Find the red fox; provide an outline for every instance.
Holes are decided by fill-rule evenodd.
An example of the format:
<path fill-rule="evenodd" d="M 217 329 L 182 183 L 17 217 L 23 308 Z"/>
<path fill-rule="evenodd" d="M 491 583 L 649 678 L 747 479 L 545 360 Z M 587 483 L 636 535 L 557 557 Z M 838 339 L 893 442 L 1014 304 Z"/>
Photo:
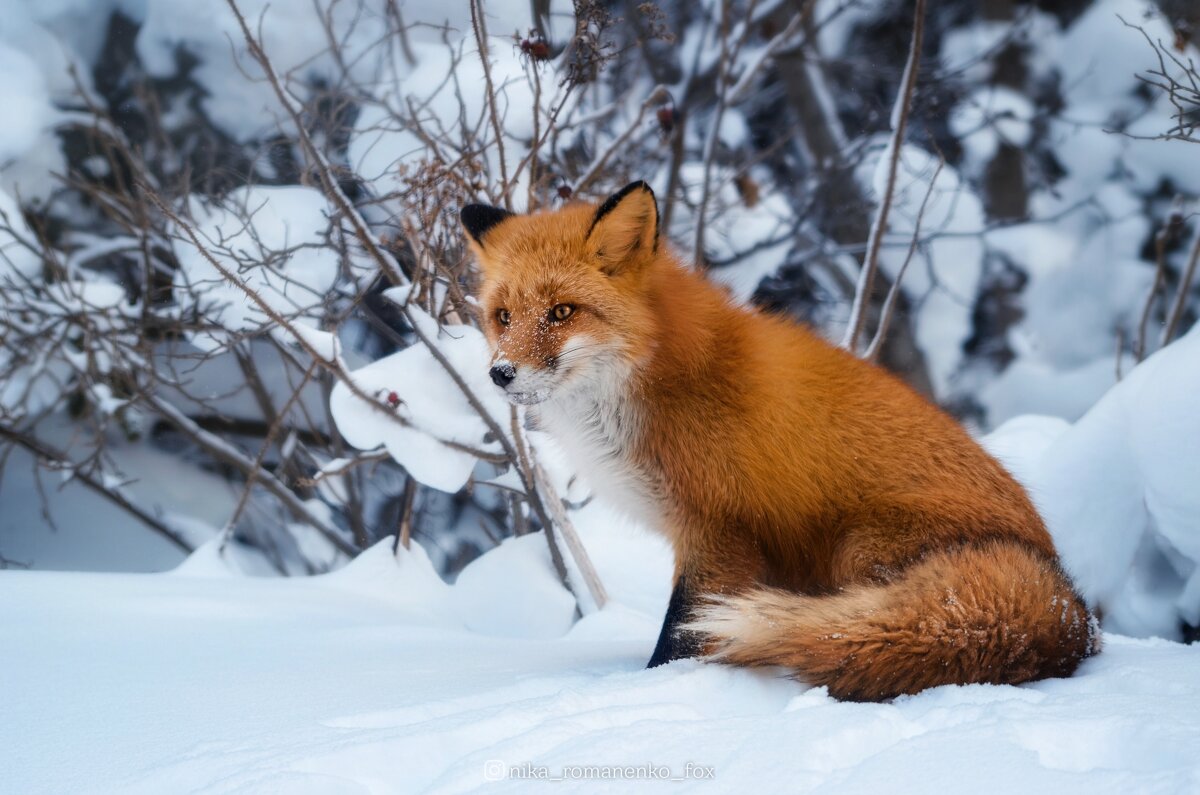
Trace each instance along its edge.
<path fill-rule="evenodd" d="M 800 679 L 845 700 L 878 701 L 944 684 L 1017 683 L 1072 674 L 1083 659 L 1100 650 L 1098 626 L 1062 568 L 1045 525 L 1021 486 L 952 419 L 889 374 L 829 344 L 789 319 L 741 306 L 660 244 L 656 198 L 646 183 L 636 181 L 598 206 L 580 202 L 549 212 L 521 216 L 481 204 L 463 207 L 460 217 L 483 277 L 480 295 L 483 326 L 495 352 L 489 375 L 511 402 L 532 407 L 537 424 L 557 439 L 596 493 L 666 535 L 675 553 L 674 588 L 650 667 L 692 655 L 745 666 L 786 666 Z"/>

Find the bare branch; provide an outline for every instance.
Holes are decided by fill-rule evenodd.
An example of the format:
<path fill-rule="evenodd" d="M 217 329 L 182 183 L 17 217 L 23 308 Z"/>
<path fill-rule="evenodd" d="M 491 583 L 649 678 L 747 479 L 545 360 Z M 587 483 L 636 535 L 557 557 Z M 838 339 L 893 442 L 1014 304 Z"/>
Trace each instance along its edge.
<path fill-rule="evenodd" d="M 167 420 L 184 432 L 212 457 L 237 469 L 247 478 L 253 476 L 262 487 L 280 501 L 294 517 L 314 527 L 328 542 L 342 553 L 352 557 L 357 551 L 336 529 L 311 512 L 304 502 L 272 473 L 257 465 L 254 459 L 250 458 L 228 442 L 202 429 L 174 406 L 157 395 L 148 395 L 145 400 Z"/>
<path fill-rule="evenodd" d="M 878 266 L 879 251 L 887 225 L 896 186 L 897 174 L 919 69 L 924 27 L 926 0 L 916 0 L 912 38 L 903 76 L 892 115 L 893 134 L 883 155 L 888 165 L 888 173 L 884 191 L 868 237 L 867 250 L 857 285 L 846 334 L 840 345 L 847 350 L 855 353 L 865 320 L 865 311 L 871 295 Z"/>
<path fill-rule="evenodd" d="M 1186 266 L 1177 287 L 1176 294 L 1167 318 L 1160 341 L 1160 347 L 1165 346 L 1174 338 L 1183 316 L 1187 298 L 1200 260 L 1200 224 L 1195 235 Z"/>
<path fill-rule="evenodd" d="M 1145 299 L 1139 321 L 1134 352 L 1135 360 L 1139 362 L 1144 359 L 1146 352 L 1149 318 L 1166 281 L 1167 267 L 1166 257 L 1167 249 L 1183 228 L 1182 204 L 1180 197 L 1176 197 L 1166 221 L 1154 236 L 1156 268 L 1151 288 Z"/>
<path fill-rule="evenodd" d="M 0 423 L 0 435 L 28 451 L 42 464 L 68 469 L 72 479 L 79 482 L 93 492 L 130 514 L 156 533 L 187 554 L 195 549 L 183 536 L 146 510 L 136 504 L 118 489 L 114 488 L 70 461 L 64 452 L 53 449 L 44 443 Z"/>
<path fill-rule="evenodd" d="M 501 177 L 502 194 L 501 199 L 505 208 L 511 210 L 511 186 L 508 179 L 504 145 L 504 135 L 497 108 L 496 92 L 491 73 L 486 27 L 486 23 L 481 5 L 481 0 L 469 0 L 472 27 L 485 80 L 487 109 L 493 130 Z"/>
<path fill-rule="evenodd" d="M 878 327 L 863 357 L 868 361 L 876 361 L 891 324 L 894 308 L 900 294 L 902 281 L 910 263 L 917 251 L 920 238 L 920 231 L 928 202 L 934 191 L 939 176 L 945 164 L 945 157 L 940 157 L 936 168 L 931 178 L 916 218 L 909 248 L 904 261 L 898 271 L 882 308 Z"/>

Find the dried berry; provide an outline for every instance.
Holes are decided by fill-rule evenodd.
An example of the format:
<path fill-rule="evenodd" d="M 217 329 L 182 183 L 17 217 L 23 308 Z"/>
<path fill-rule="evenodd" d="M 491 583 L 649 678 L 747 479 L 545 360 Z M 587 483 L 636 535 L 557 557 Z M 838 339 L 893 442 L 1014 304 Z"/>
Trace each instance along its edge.
<path fill-rule="evenodd" d="M 550 46 L 546 40 L 540 36 L 534 35 L 529 38 L 523 39 L 519 44 L 521 51 L 535 61 L 545 61 L 550 58 L 551 54 Z"/>
<path fill-rule="evenodd" d="M 673 131 L 676 121 L 676 113 L 674 107 L 669 105 L 661 107 L 657 110 L 657 119 L 661 129 L 664 134 L 668 134 Z"/>

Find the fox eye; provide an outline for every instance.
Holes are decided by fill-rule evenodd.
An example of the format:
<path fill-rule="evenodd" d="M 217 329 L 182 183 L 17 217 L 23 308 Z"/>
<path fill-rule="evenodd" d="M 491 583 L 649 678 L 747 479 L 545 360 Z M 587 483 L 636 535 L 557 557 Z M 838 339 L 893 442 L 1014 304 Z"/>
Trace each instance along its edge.
<path fill-rule="evenodd" d="M 550 316 L 552 321 L 559 322 L 564 321 L 572 315 L 575 310 L 575 306 L 568 304 L 557 304 L 551 309 Z"/>
<path fill-rule="evenodd" d="M 509 310 L 501 308 L 496 313 L 496 320 L 503 326 L 508 326 L 511 321 L 511 314 Z"/>

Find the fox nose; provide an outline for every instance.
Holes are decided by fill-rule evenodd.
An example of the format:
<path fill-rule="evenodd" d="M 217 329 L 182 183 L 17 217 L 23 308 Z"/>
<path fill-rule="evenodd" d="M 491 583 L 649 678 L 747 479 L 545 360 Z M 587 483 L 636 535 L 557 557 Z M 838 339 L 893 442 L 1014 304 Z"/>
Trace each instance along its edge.
<path fill-rule="evenodd" d="M 500 387 L 505 387 L 515 378 L 516 372 L 512 364 L 505 363 L 493 366 L 488 373 L 495 384 Z"/>

